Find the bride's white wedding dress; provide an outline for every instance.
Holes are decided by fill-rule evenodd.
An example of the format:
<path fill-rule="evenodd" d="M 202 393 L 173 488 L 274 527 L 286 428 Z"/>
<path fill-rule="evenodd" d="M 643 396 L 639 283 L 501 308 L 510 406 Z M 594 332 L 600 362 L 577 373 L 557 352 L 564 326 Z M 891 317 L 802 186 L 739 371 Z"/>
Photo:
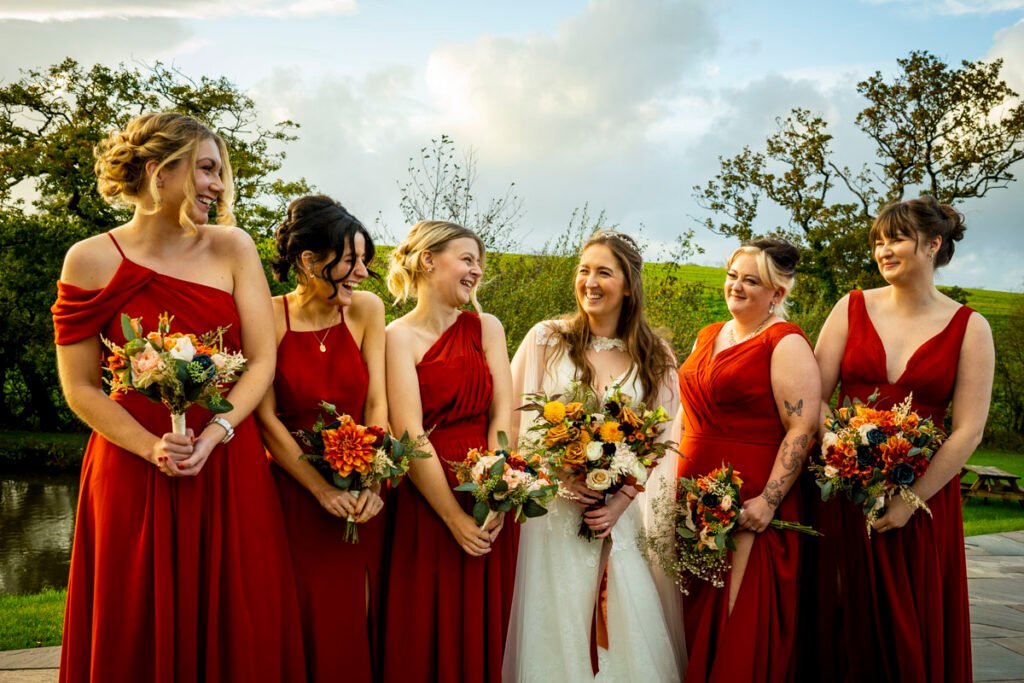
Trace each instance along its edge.
<path fill-rule="evenodd" d="M 640 493 L 618 520 L 611 533 L 612 544 L 607 567 L 607 618 L 609 649 L 598 648 L 598 675 L 594 677 L 591 659 L 591 628 L 600 579 L 601 540 L 588 541 L 577 536 L 584 507 L 560 496 L 550 505 L 548 515 L 528 521 L 521 530 L 512 613 L 504 658 L 503 681 L 530 683 L 553 681 L 568 683 L 596 681 L 623 683 L 680 681 L 684 663 L 679 591 L 666 580 L 657 581 L 637 545 L 637 535 L 644 525 L 646 496 L 675 478 L 675 459 L 669 454 L 650 477 L 647 494 Z M 526 336 L 513 361 L 514 385 L 523 393 L 566 394 L 577 373 L 567 353 L 551 362 L 555 341 L 548 326 L 561 323 L 549 320 L 534 327 Z M 673 416 L 679 404 L 674 372 L 666 381 L 658 402 Z M 623 377 L 615 378 L 608 385 L 620 384 L 624 392 L 638 398 L 644 394 L 632 367 Z M 524 414 L 519 434 L 525 435 L 533 415 Z"/>

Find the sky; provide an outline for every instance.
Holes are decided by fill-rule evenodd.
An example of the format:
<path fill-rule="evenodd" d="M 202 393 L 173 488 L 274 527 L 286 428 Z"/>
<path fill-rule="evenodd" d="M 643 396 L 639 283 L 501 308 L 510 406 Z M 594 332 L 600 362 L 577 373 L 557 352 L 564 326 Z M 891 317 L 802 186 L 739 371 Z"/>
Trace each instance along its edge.
<path fill-rule="evenodd" d="M 145 66 L 159 60 L 191 76 L 226 76 L 253 97 L 265 123 L 288 118 L 300 124 L 299 140 L 287 145 L 283 178 L 304 177 L 319 190 L 338 199 L 369 225 L 379 216 L 395 235 L 403 233 L 398 184 L 407 178 L 408 159 L 443 133 L 453 137 L 460 151 L 473 150 L 477 163 L 476 195 L 483 200 L 503 195 L 512 182 L 524 206 L 518 229 L 524 245 L 534 249 L 567 226 L 574 210 L 585 205 L 622 230 L 641 233 L 650 243 L 649 258 L 691 227 L 705 250 L 695 261 L 719 266 L 737 243 L 699 226 L 706 213 L 695 203 L 692 187 L 705 184 L 718 171 L 718 158 L 736 155 L 746 144 L 758 148 L 792 107 L 806 107 L 829 120 L 837 162 L 855 167 L 872 160 L 873 150 L 852 123 L 865 104 L 854 84 L 877 71 L 890 75 L 911 50 L 927 50 L 947 61 L 1004 59 L 1003 78 L 1024 95 L 1024 0 L 854 0 L 829 2 L 794 0 L 519 0 L 515 3 L 397 0 L 0 0 L 0 83 L 18 79 L 20 70 L 47 66 L 70 56 L 85 64 Z M 940 271 L 938 284 L 1024 291 L 1024 181 L 961 205 L 969 229 L 950 266 Z M 759 223 L 768 230 L 783 217 L 768 210 Z M 1024 178 L 1024 161 L 1014 170 Z"/>

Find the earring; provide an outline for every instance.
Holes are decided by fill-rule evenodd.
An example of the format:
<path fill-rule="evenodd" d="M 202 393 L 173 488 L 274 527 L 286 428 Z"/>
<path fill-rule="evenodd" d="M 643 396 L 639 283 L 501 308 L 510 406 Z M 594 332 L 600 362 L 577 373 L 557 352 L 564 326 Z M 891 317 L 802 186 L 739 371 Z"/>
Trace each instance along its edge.
<path fill-rule="evenodd" d="M 427 268 L 427 272 L 430 273 L 432 273 L 434 269 L 433 268 L 432 266 L 431 266 Z"/>
<path fill-rule="evenodd" d="M 773 315 L 775 310 L 775 306 L 776 306 L 774 299 L 770 304 L 769 311 L 769 315 Z"/>

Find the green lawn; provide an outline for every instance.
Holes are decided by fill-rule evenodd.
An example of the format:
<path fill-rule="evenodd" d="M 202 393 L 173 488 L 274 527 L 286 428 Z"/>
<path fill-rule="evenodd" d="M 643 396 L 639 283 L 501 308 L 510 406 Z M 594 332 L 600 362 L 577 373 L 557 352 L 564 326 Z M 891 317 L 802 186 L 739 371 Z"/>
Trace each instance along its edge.
<path fill-rule="evenodd" d="M 1020 530 L 1024 529 L 1024 509 L 1018 502 L 998 501 L 970 500 L 963 507 L 965 535 L 969 536 Z M 1002 451 L 979 449 L 969 460 L 969 464 L 991 466 L 997 467 L 1008 472 L 1024 476 L 1024 454 Z"/>
<path fill-rule="evenodd" d="M 0 650 L 7 650 L 60 645 L 61 640 L 66 590 L 45 589 L 42 593 L 32 595 L 10 596 L 0 595 Z"/>

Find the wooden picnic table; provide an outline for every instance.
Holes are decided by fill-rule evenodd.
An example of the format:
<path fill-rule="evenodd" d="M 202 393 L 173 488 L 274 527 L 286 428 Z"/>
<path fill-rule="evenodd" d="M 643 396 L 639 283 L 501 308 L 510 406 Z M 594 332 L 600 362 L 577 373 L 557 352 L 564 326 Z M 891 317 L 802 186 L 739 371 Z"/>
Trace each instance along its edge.
<path fill-rule="evenodd" d="M 1016 501 L 1024 508 L 1024 491 L 1018 482 L 1022 477 L 991 466 L 964 465 L 961 471 L 961 477 L 960 481 L 962 502 L 966 502 L 970 498 L 979 498 L 986 502 L 990 499 Z M 969 483 L 965 481 L 965 477 L 973 472 L 978 478 L 973 482 Z"/>

